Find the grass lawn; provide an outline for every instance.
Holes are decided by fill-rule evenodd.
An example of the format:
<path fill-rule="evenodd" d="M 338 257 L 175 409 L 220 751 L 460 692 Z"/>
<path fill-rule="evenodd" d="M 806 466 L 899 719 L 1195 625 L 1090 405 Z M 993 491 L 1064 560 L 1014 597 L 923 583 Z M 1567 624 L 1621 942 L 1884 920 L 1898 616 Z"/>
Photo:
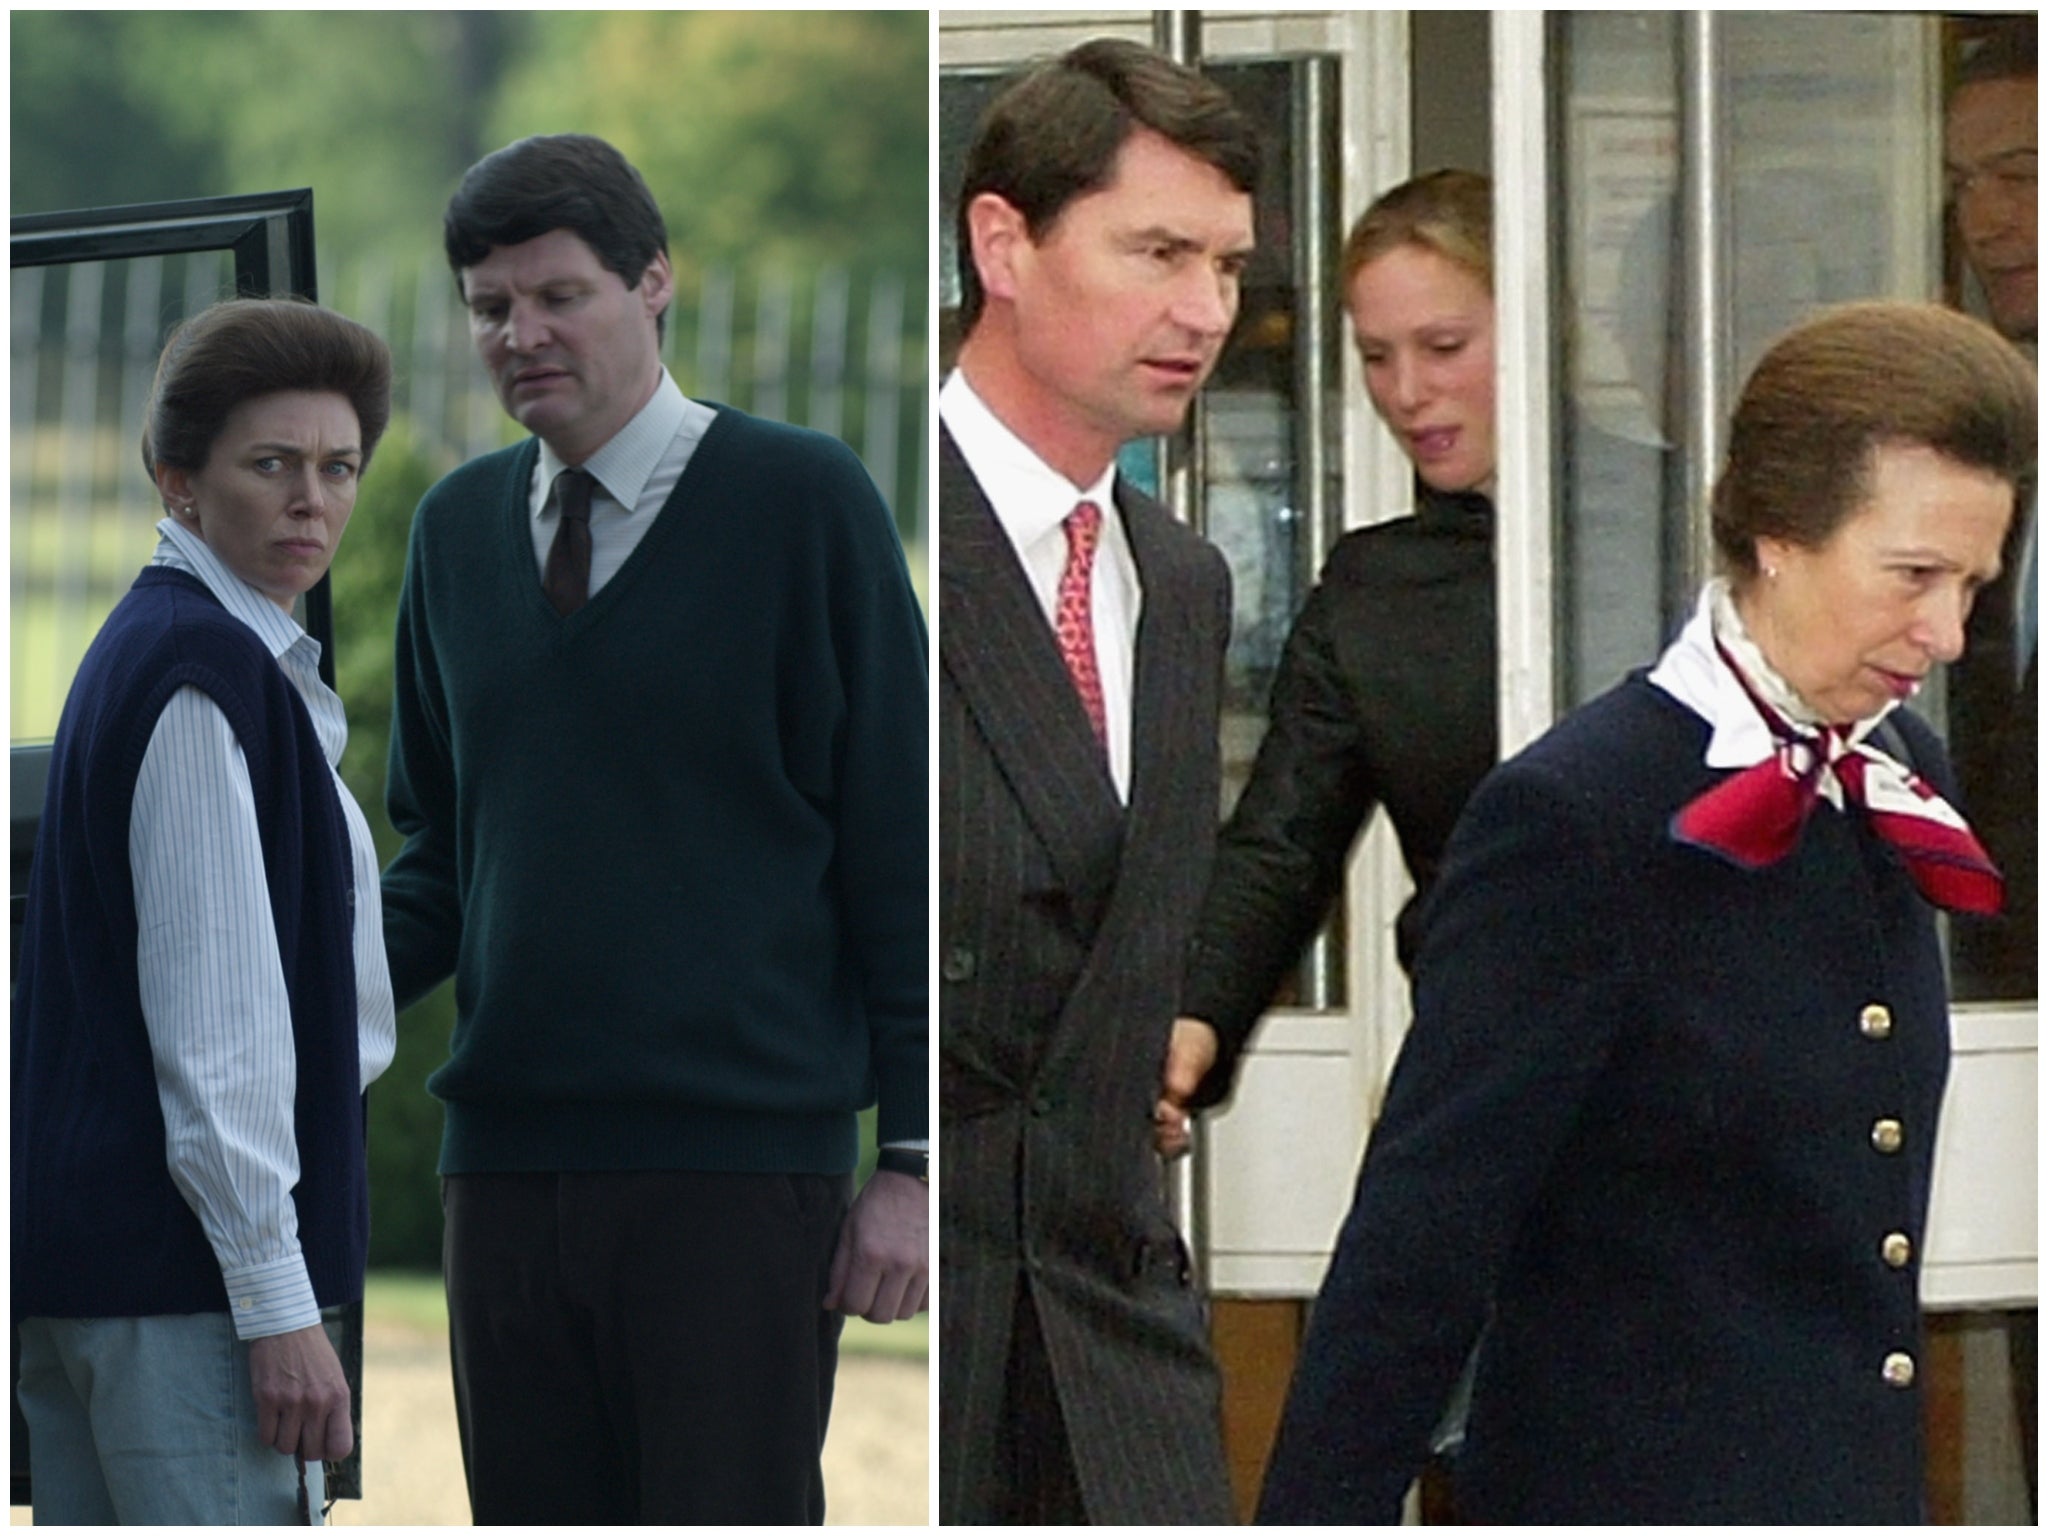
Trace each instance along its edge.
<path fill-rule="evenodd" d="M 437 1273 L 383 1270 L 371 1272 L 367 1280 L 366 1315 L 373 1322 L 393 1324 L 427 1332 L 445 1332 L 447 1325 L 445 1299 L 441 1277 Z M 928 1352 L 928 1315 L 922 1314 L 907 1322 L 878 1326 L 853 1317 L 847 1320 L 841 1348 L 850 1353 L 924 1359 Z"/>

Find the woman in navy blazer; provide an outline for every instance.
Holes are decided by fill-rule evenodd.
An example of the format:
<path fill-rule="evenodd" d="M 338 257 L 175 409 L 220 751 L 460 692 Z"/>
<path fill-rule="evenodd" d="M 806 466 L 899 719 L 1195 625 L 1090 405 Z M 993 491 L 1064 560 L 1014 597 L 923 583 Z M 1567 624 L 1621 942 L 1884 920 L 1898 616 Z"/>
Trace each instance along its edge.
<path fill-rule="evenodd" d="M 1949 1036 L 1934 905 L 1977 913 L 1996 907 L 1999 882 L 1956 809 L 1946 758 L 1930 729 L 1898 707 L 1935 665 L 1956 658 L 1973 593 L 1992 577 L 2037 431 L 2032 371 L 1989 327 L 1932 306 L 1868 303 L 1825 312 L 1779 340 L 1744 388 L 1713 510 L 1722 573 L 1665 657 L 1567 719 L 1485 781 L 1460 824 L 1422 921 L 1414 1016 L 1303 1351 L 1259 1510 L 1269 1523 L 1393 1521 L 1462 1364 L 1479 1343 L 1467 1436 L 1456 1474 L 1460 1516 L 1483 1522 L 1892 1522 L 1924 1519 L 1919 1266 Z"/>

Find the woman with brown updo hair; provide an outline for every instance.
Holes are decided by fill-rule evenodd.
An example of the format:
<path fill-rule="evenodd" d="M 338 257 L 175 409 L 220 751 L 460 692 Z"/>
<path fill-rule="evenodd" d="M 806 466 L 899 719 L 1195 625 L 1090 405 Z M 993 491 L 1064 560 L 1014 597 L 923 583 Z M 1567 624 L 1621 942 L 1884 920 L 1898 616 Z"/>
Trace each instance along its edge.
<path fill-rule="evenodd" d="M 293 606 L 329 570 L 390 409 L 391 355 L 367 328 L 306 302 L 247 298 L 212 305 L 174 330 L 160 358 L 142 440 L 142 459 L 165 511 L 155 556 L 107 618 L 81 663 L 58 725 L 22 932 L 12 1018 L 12 1296 L 20 1343 L 18 1400 L 29 1427 L 35 1521 L 44 1524 L 312 1524 L 325 1492 L 320 1465 L 352 1451 L 351 1392 L 322 1314 L 362 1299 L 368 1222 L 363 1088 L 389 1065 L 396 1045 L 393 996 L 382 939 L 377 855 L 367 822 L 337 772 L 348 724 Z"/>
<path fill-rule="evenodd" d="M 1265 1486 L 1260 1519 L 1277 1523 L 1392 1522 L 1461 1366 L 1479 1346 L 1456 1489 L 1460 1517 L 1481 1523 L 1894 1523 L 1926 1520 L 1919 1276 L 1949 1040 L 1937 912 L 1994 912 L 2001 881 L 1958 809 L 1942 745 L 1903 705 L 1935 667 L 1957 659 L 1974 594 L 1991 579 L 2037 439 L 2031 368 L 1989 326 L 1936 306 L 1873 302 L 1824 311 L 1781 338 L 1756 367 L 1737 406 L 1712 512 L 1721 572 L 1662 659 L 1567 718 L 1484 782 L 1460 822 L 1421 926 L 1412 1024 L 1310 1325 Z"/>

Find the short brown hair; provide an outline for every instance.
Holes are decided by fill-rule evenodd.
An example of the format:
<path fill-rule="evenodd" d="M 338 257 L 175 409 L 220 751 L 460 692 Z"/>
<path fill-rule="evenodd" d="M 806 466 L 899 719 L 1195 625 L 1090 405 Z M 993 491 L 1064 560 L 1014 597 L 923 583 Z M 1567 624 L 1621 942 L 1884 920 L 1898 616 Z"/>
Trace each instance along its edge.
<path fill-rule="evenodd" d="M 986 300 L 973 258 L 968 211 L 977 196 L 993 192 L 1020 211 L 1032 240 L 1039 241 L 1071 201 L 1108 184 L 1124 142 L 1140 127 L 1151 130 L 1220 171 L 1240 192 L 1255 193 L 1259 164 L 1258 140 L 1251 122 L 1218 84 L 1151 49 L 1117 39 L 1099 39 L 1080 45 L 1057 60 L 1040 65 L 1004 91 L 985 112 L 968 151 L 956 221 L 963 335 L 972 332 Z"/>
<path fill-rule="evenodd" d="M 1957 463 L 1989 472 L 2019 490 L 2032 468 L 2038 439 L 2034 372 L 2017 350 L 1985 322 L 1935 304 L 1879 301 L 1825 309 L 1779 338 L 1752 371 L 1734 412 L 1724 469 L 1713 493 L 1712 532 L 1723 568 L 1741 584 L 1757 574 L 1756 540 L 1776 537 L 1809 549 L 1824 544 L 1867 496 L 1874 449 L 1886 445 L 1924 446 Z"/>
<path fill-rule="evenodd" d="M 1378 197 L 1357 220 L 1347 237 L 1340 261 L 1340 295 L 1347 295 L 1353 280 L 1366 265 L 1394 249 L 1418 245 L 1473 273 L 1492 292 L 1492 195 L 1488 177 L 1460 169 L 1439 169 L 1406 181 Z"/>
<path fill-rule="evenodd" d="M 356 412 L 365 467 L 389 420 L 392 364 L 388 346 L 368 328 L 303 300 L 244 298 L 219 302 L 188 318 L 173 330 L 160 356 L 140 444 L 144 465 L 154 481 L 158 464 L 194 471 L 203 469 L 230 413 L 246 400 L 284 391 L 332 392 L 344 396 Z"/>
<path fill-rule="evenodd" d="M 444 248 L 459 291 L 464 294 L 463 271 L 485 260 L 494 249 L 518 245 L 559 228 L 574 233 L 629 290 L 637 288 L 654 259 L 667 250 L 668 235 L 661 211 L 641 173 L 610 143 L 593 135 L 568 133 L 524 138 L 485 157 L 468 170 L 444 213 Z M 658 333 L 665 325 L 666 305 L 656 318 Z"/>
<path fill-rule="evenodd" d="M 1968 86 L 1996 81 L 2038 78 L 2038 18 L 2033 15 L 2022 15 L 2000 23 L 1963 55 L 1951 87 L 1952 93 Z"/>

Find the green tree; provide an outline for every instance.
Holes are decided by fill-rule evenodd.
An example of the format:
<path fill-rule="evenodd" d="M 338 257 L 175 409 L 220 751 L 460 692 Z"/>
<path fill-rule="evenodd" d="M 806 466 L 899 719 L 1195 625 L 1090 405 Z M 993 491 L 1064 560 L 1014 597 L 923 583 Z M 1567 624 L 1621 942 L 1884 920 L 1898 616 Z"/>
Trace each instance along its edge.
<path fill-rule="evenodd" d="M 526 13 L 424 12 L 173 11 L 24 12 L 12 17 L 14 211 L 314 187 L 322 247 L 347 253 L 432 240 L 446 196 L 463 169 L 485 151 L 481 130 L 500 75 L 530 29 Z"/>
<path fill-rule="evenodd" d="M 642 169 L 671 220 L 678 264 L 886 267 L 923 271 L 927 233 L 925 12 L 162 11 L 20 12 L 12 18 L 14 212 L 314 186 L 322 247 L 341 254 L 433 244 L 446 198 L 464 169 L 491 149 L 530 133 L 578 130 L 609 137 Z"/>
<path fill-rule="evenodd" d="M 672 253 L 680 270 L 714 265 L 806 269 L 828 264 L 924 270 L 927 244 L 927 19 L 917 12 L 641 11 L 550 14 L 535 18 L 536 43 L 507 74 L 492 120 L 499 142 L 532 132 L 588 131 L 610 139 L 642 171 L 669 221 Z"/>
<path fill-rule="evenodd" d="M 332 569 L 338 690 L 346 703 L 350 732 L 341 772 L 370 823 L 383 863 L 396 854 L 400 840 L 385 814 L 384 795 L 393 686 L 395 615 L 413 512 L 423 494 L 453 464 L 423 448 L 406 417 L 397 416 L 377 449 Z M 370 1091 L 369 1160 L 371 1198 L 371 1264 L 381 1267 L 437 1268 L 441 1241 L 441 1215 L 436 1170 L 442 1123 L 441 1107 L 425 1089 L 426 1077 L 445 1060 L 454 1021 L 453 986 L 447 984 L 400 1015 L 394 1063 Z"/>
<path fill-rule="evenodd" d="M 479 152 L 479 128 L 504 60 L 525 27 L 522 13 L 357 11 L 315 13 L 281 10 L 246 12 L 143 11 L 129 22 L 158 66 L 130 85 L 166 122 L 217 147 L 225 182 L 217 192 L 252 192 L 280 186 L 312 185 L 323 247 L 352 253 L 396 241 L 409 246 L 431 236 L 452 183 Z"/>
<path fill-rule="evenodd" d="M 220 162 L 209 137 L 170 128 L 156 111 L 153 94 L 135 95 L 126 82 L 145 71 L 133 28 L 94 13 L 28 10 L 11 16 L 11 201 L 13 213 L 44 212 L 200 195 L 216 189 Z"/>

